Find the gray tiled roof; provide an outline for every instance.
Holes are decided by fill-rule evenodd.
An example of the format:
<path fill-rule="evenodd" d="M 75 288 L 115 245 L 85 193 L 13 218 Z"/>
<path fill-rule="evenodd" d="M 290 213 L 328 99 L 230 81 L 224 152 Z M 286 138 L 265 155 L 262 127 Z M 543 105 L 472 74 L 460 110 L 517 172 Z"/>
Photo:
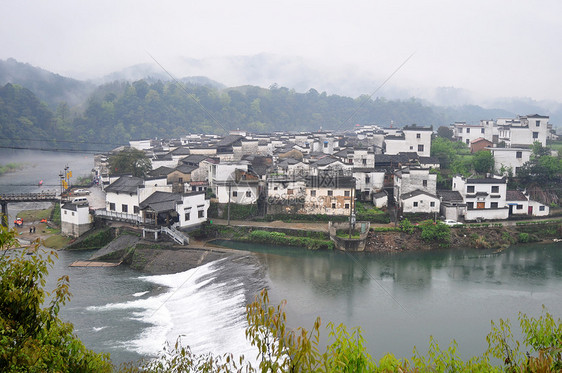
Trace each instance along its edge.
<path fill-rule="evenodd" d="M 105 192 L 124 193 L 136 193 L 138 187 L 144 185 L 144 180 L 141 178 L 128 175 L 127 176 L 123 176 L 118 179 L 105 188 Z"/>

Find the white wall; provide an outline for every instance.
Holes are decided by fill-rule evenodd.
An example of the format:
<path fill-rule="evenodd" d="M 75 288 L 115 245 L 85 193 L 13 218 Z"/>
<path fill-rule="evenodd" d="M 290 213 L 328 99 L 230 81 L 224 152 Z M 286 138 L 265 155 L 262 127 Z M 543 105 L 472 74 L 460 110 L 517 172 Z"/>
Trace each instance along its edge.
<path fill-rule="evenodd" d="M 207 212 L 211 201 L 205 199 L 205 194 L 201 193 L 201 194 L 188 195 L 184 195 L 182 198 L 183 204 L 176 204 L 176 210 L 179 216 L 179 224 L 180 228 L 185 228 L 199 225 L 207 220 Z M 190 214 L 189 215 L 189 220 L 186 220 L 186 213 Z M 202 215 L 203 216 L 199 217 L 199 211 L 203 211 Z"/>

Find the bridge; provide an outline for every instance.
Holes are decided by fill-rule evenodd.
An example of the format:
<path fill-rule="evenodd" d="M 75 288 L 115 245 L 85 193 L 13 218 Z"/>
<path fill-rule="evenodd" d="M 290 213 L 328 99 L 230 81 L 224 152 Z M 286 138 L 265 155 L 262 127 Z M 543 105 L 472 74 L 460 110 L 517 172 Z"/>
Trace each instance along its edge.
<path fill-rule="evenodd" d="M 16 194 L 14 193 L 0 194 L 0 199 L 1 211 L 2 215 L 0 220 L 3 226 L 8 227 L 8 203 L 23 202 L 55 202 L 60 201 L 60 196 L 58 196 L 56 192 L 45 192 L 41 193 L 26 193 Z"/>

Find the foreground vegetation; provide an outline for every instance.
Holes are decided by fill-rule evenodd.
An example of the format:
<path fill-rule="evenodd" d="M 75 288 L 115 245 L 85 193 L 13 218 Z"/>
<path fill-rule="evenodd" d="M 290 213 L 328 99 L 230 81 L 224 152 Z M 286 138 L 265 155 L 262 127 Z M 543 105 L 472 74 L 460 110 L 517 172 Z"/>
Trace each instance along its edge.
<path fill-rule="evenodd" d="M 492 321 L 492 330 L 486 338 L 489 347 L 484 354 L 466 361 L 461 359 L 456 342 L 452 341 L 448 348 L 442 349 L 435 339 L 431 339 L 426 355 L 415 349 L 411 358 L 397 358 L 389 353 L 377 361 L 370 356 L 359 328 L 350 330 L 343 325 L 327 324 L 329 339 L 326 347 L 321 350 L 320 335 L 323 328 L 319 317 L 310 330 L 303 328 L 289 329 L 284 311 L 285 301 L 276 306 L 270 305 L 267 291 L 262 291 L 246 309 L 247 323 L 246 335 L 258 354 L 257 362 L 253 365 L 247 359 L 229 354 L 219 356 L 194 354 L 179 341 L 173 346 L 167 346 L 159 358 L 143 362 L 126 364 L 118 368 L 111 366 L 108 355 L 90 352 L 73 333 L 72 325 L 61 321 L 58 316 L 59 309 L 70 299 L 68 276 L 59 278 L 56 288 L 49 294 L 44 290 L 45 280 L 56 253 L 41 253 L 36 246 L 32 255 L 27 256 L 21 251 L 8 251 L 15 243 L 15 230 L 0 229 L 0 248 L 4 251 L 0 260 L 0 371 L 13 372 L 108 372 L 114 370 L 126 372 L 375 372 L 553 372 L 562 370 L 562 323 L 545 310 L 539 319 L 520 314 L 518 318 L 524 340 L 516 341 L 509 320 Z M 492 361 L 502 362 L 503 366 L 495 365 Z"/>

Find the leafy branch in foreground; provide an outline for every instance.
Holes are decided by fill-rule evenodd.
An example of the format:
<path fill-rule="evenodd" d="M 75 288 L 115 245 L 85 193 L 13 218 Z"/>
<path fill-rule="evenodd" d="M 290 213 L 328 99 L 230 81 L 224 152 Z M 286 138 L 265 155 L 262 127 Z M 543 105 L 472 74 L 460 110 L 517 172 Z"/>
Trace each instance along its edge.
<path fill-rule="evenodd" d="M 86 349 L 80 340 L 74 336 L 72 324 L 62 322 L 58 317 L 59 310 L 70 298 L 68 276 L 61 277 L 52 293 L 47 293 L 44 289 L 49 268 L 53 263 L 56 252 L 44 252 L 39 247 L 39 241 L 35 241 L 27 255 L 25 250 L 8 250 L 17 246 L 16 231 L 0 226 L 0 248 L 4 251 L 0 259 L 0 371 L 5 372 L 110 372 L 112 368 L 108 355 L 97 354 Z M 51 299 L 48 307 L 42 307 L 47 296 Z"/>

